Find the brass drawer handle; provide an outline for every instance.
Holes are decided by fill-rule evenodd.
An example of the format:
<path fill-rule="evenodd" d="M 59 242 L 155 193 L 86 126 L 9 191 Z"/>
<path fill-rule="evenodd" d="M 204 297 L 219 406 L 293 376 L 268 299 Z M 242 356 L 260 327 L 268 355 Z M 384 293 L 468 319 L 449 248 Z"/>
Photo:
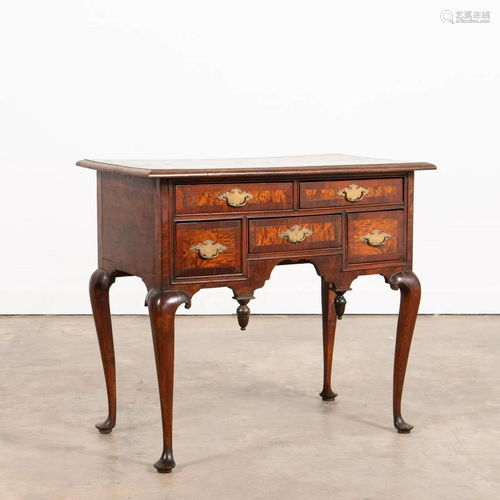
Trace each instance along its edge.
<path fill-rule="evenodd" d="M 292 243 L 298 243 L 303 241 L 309 236 L 313 234 L 313 230 L 306 228 L 302 228 L 298 225 L 296 225 L 289 229 L 278 235 L 280 239 L 288 239 Z"/>
<path fill-rule="evenodd" d="M 188 251 L 198 253 L 201 258 L 206 259 L 215 259 L 218 255 L 227 251 L 227 247 L 219 243 L 215 243 L 211 240 L 206 240 L 203 244 L 201 243 L 197 244 L 197 245 L 190 248 Z"/>
<path fill-rule="evenodd" d="M 246 191 L 242 191 L 238 188 L 234 188 L 229 192 L 223 193 L 218 196 L 218 199 L 222 201 L 226 201 L 229 206 L 235 207 L 239 207 L 243 206 L 250 200 L 254 199 L 254 195 Z"/>
<path fill-rule="evenodd" d="M 371 246 L 378 247 L 383 245 L 393 236 L 389 234 L 381 231 L 375 228 L 374 230 L 359 239 L 363 242 L 365 242 Z"/>
<path fill-rule="evenodd" d="M 337 191 L 337 195 L 341 197 L 350 202 L 357 202 L 363 200 L 364 196 L 369 194 L 369 189 L 364 188 L 359 186 L 355 184 L 352 184 L 347 187 L 341 190 Z"/>

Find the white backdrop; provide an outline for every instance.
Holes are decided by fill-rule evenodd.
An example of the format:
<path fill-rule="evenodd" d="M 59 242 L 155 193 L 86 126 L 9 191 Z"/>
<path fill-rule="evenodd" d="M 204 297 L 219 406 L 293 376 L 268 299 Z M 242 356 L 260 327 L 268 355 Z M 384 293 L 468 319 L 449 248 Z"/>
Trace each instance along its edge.
<path fill-rule="evenodd" d="M 437 163 L 439 171 L 416 174 L 415 241 L 414 268 L 424 287 L 421 313 L 499 313 L 500 305 L 498 260 L 500 240 L 499 167 L 498 153 L 500 11 L 491 1 L 435 2 L 234 1 L 28 0 L 21 2 L 2 2 L 0 25 L 1 68 L 0 89 L 1 246 L 0 312 L 6 314 L 69 314 L 90 312 L 87 290 L 88 278 L 96 266 L 95 172 L 73 166 L 81 158 L 196 158 L 341 153 Z M 319 279 L 310 265 L 280 267 L 250 305 L 255 313 L 319 313 Z M 347 313 L 384 313 L 397 311 L 399 293 L 391 291 L 379 276 L 357 279 L 348 297 Z M 145 290 L 139 279 L 119 279 L 111 294 L 114 313 L 142 313 Z M 228 289 L 200 291 L 190 313 L 232 313 L 237 305 Z M 443 9 L 490 11 L 491 24 L 450 24 L 439 19 Z"/>

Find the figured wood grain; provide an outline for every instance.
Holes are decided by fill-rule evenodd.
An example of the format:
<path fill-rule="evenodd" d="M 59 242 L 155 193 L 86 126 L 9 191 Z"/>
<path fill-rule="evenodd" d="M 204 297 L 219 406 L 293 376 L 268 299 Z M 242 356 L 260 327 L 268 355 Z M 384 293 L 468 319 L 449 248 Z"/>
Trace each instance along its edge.
<path fill-rule="evenodd" d="M 113 261 L 118 269 L 126 270 L 132 268 L 154 274 L 155 270 L 155 205 L 156 183 L 154 179 L 139 178 L 103 172 L 101 178 L 100 196 L 101 238 L 101 257 L 106 260 Z"/>
<path fill-rule="evenodd" d="M 176 237 L 175 258 L 175 276 L 201 276 L 242 273 L 241 221 L 237 220 L 221 221 L 176 223 L 175 228 Z M 196 252 L 191 251 L 191 248 L 199 244 L 203 244 L 207 239 L 222 245 L 227 249 L 212 259 L 204 259 Z"/>
<path fill-rule="evenodd" d="M 293 202 L 293 191 L 291 182 L 283 183 L 255 183 L 235 182 L 228 184 L 180 184 L 175 186 L 175 201 L 176 213 L 181 214 L 243 212 L 262 210 L 276 210 L 291 209 Z M 219 195 L 229 192 L 233 189 L 239 189 L 252 195 L 254 197 L 248 200 L 245 205 L 238 207 L 231 206 L 224 200 L 219 199 Z"/>
<path fill-rule="evenodd" d="M 354 206 L 374 204 L 382 204 L 399 203 L 403 202 L 403 178 L 394 178 L 390 179 L 360 179 L 300 182 L 300 208 L 307 208 L 332 207 L 345 206 Z M 368 190 L 361 200 L 353 202 L 346 200 L 344 196 L 339 196 L 338 192 L 348 187 L 353 184 L 359 186 Z"/>
<path fill-rule="evenodd" d="M 319 216 L 259 219 L 249 220 L 249 245 L 250 253 L 277 252 L 285 252 L 311 249 L 332 248 L 341 246 L 341 215 L 324 215 Z M 303 241 L 295 243 L 290 242 L 287 238 L 280 238 L 281 234 L 295 226 L 299 226 L 310 230 L 313 233 Z"/>
<path fill-rule="evenodd" d="M 351 264 L 381 261 L 386 261 L 404 259 L 406 255 L 405 236 L 405 215 L 404 210 L 395 210 L 391 211 L 368 212 L 358 213 L 349 213 L 347 222 L 348 232 L 348 237 L 347 262 Z M 361 238 L 375 230 L 387 233 L 392 236 L 382 246 L 372 246 L 366 242 L 362 241 Z"/>

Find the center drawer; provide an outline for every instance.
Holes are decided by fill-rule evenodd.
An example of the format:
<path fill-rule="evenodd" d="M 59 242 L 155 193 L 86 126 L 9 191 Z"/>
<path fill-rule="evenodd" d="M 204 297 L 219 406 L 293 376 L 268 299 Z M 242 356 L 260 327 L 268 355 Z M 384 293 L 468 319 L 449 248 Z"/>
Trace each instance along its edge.
<path fill-rule="evenodd" d="M 326 248 L 335 248 L 341 246 L 341 215 L 333 215 L 298 217 L 257 219 L 249 220 L 249 253 L 285 252 Z"/>

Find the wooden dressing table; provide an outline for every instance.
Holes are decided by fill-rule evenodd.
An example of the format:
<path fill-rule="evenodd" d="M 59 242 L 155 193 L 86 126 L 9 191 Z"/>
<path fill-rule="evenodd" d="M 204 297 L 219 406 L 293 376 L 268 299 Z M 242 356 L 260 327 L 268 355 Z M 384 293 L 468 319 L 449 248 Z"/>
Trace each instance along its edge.
<path fill-rule="evenodd" d="M 175 465 L 172 450 L 172 418 L 174 362 L 174 316 L 179 305 L 190 306 L 193 295 L 203 287 L 230 287 L 238 303 L 237 314 L 239 325 L 244 331 L 249 321 L 249 304 L 255 290 L 262 287 L 276 265 L 308 262 L 313 264 L 322 281 L 324 371 L 321 397 L 328 402 L 337 396 L 330 386 L 336 321 L 343 316 L 346 304 L 345 293 L 359 275 L 381 274 L 392 288 L 401 292 L 394 365 L 393 406 L 394 424 L 399 433 L 409 433 L 412 428 L 401 416 L 401 400 L 406 369 L 420 298 L 420 284 L 412 269 L 412 244 L 414 171 L 436 169 L 433 164 L 401 162 L 342 155 L 312 156 L 211 160 L 136 161 L 108 160 L 81 160 L 76 165 L 97 170 L 99 267 L 90 279 L 90 295 L 106 381 L 109 414 L 106 420 L 96 426 L 102 434 L 111 432 L 116 422 L 115 361 L 108 291 L 117 277 L 134 275 L 142 278 L 148 290 L 146 301 L 150 313 L 158 379 L 163 431 L 163 453 L 154 465 L 159 472 L 170 472 Z"/>

